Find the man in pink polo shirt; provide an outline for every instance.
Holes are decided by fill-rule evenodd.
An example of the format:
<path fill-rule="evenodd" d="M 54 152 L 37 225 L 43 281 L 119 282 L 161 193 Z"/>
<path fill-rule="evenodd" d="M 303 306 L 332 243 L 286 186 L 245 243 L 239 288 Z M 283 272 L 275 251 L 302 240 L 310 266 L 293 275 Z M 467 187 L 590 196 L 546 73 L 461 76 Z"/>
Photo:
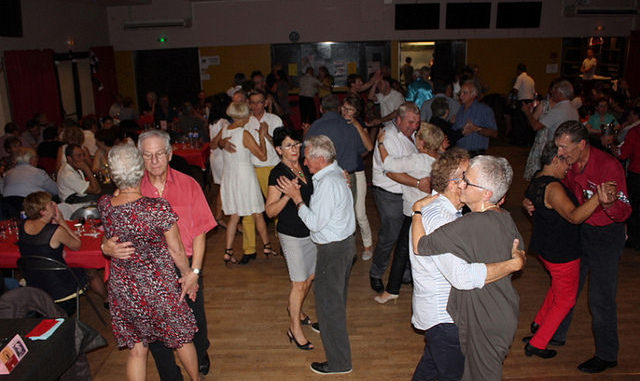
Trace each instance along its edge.
<path fill-rule="evenodd" d="M 209 346 L 206 317 L 204 309 L 203 288 L 201 272 L 206 245 L 206 233 L 217 225 L 204 195 L 198 183 L 192 178 L 169 167 L 172 154 L 169 135 L 162 130 L 149 130 L 139 135 L 138 146 L 144 159 L 145 171 L 141 184 L 142 195 L 148 197 L 161 197 L 167 200 L 179 218 L 178 223 L 181 238 L 187 255 L 190 259 L 193 275 L 199 277 L 199 289 L 195 301 L 187 299 L 196 319 L 198 330 L 193 340 L 196 348 L 200 373 L 205 375 L 209 372 L 210 362 L 207 352 Z M 172 349 L 165 347 L 160 341 L 149 345 L 162 381 L 182 380 L 181 370 L 177 367 Z M 103 249 L 106 255 L 119 258 L 126 258 L 134 252 L 130 242 L 117 243 L 117 236 L 113 238 L 104 242 Z"/>

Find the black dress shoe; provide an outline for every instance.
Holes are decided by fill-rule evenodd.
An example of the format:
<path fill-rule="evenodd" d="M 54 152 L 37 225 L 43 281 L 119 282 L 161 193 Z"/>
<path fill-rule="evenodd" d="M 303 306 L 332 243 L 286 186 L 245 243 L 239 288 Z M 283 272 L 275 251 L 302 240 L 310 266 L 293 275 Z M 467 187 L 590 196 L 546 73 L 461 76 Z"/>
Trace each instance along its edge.
<path fill-rule="evenodd" d="M 338 374 L 346 374 L 351 373 L 352 369 L 342 370 L 330 370 L 329 367 L 328 362 L 324 361 L 326 362 L 314 362 L 310 365 L 310 369 L 315 373 L 323 375 Z"/>
<path fill-rule="evenodd" d="M 256 253 L 252 253 L 254 254 L 243 254 L 243 256 L 239 262 L 237 263 L 241 265 L 245 265 L 247 264 L 251 261 L 256 259 Z"/>
<path fill-rule="evenodd" d="M 384 287 L 383 283 L 381 279 L 372 277 L 370 275 L 370 280 L 371 288 L 378 293 L 382 293 L 384 291 Z"/>
<path fill-rule="evenodd" d="M 203 375 L 207 375 L 209 373 L 210 367 L 210 360 L 208 354 L 205 354 L 205 356 L 202 360 L 199 365 L 199 373 Z"/>
<path fill-rule="evenodd" d="M 548 349 L 540 349 L 533 346 L 528 343 L 524 346 L 525 355 L 529 357 L 533 355 L 535 355 L 544 359 L 546 359 L 554 357 L 558 354 L 556 350 Z"/>
<path fill-rule="evenodd" d="M 602 372 L 608 368 L 612 368 L 617 366 L 617 361 L 609 361 L 603 360 L 596 356 L 586 361 L 578 366 L 579 370 L 586 373 L 598 373 Z"/>
<path fill-rule="evenodd" d="M 532 322 L 530 328 L 530 332 L 533 334 L 535 334 L 539 328 L 540 326 L 540 325 L 534 322 Z"/>
<path fill-rule="evenodd" d="M 563 346 L 565 345 L 565 341 L 555 340 L 556 339 L 551 339 L 548 343 L 548 345 L 557 346 Z M 525 343 L 529 343 L 533 336 L 528 336 L 526 337 L 525 337 L 521 340 Z"/>

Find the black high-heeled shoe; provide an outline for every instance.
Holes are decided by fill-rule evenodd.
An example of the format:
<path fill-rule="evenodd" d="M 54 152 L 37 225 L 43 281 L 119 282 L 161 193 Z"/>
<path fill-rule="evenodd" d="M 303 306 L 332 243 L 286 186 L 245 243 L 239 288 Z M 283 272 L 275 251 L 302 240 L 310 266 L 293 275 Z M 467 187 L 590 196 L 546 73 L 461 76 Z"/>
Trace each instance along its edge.
<path fill-rule="evenodd" d="M 295 343 L 298 348 L 298 349 L 305 350 L 311 350 L 315 348 L 311 346 L 313 344 L 309 341 L 308 341 L 304 344 L 301 345 L 296 339 L 293 335 L 290 329 L 289 328 L 287 332 L 287 336 L 289 339 L 290 343 L 295 341 Z"/>
<path fill-rule="evenodd" d="M 275 252 L 272 247 L 270 242 L 263 245 L 265 246 L 264 247 L 263 252 L 264 254 L 267 258 L 268 259 L 270 254 L 271 255 L 274 256 L 274 257 L 279 255 L 279 253 Z"/>
<path fill-rule="evenodd" d="M 554 357 L 557 355 L 557 351 L 552 349 L 540 349 L 535 347 L 528 343 L 527 343 L 524 348 L 525 356 L 530 357 L 534 355 L 544 359 L 546 359 Z"/>
<path fill-rule="evenodd" d="M 236 264 L 238 263 L 233 254 L 233 250 L 232 248 L 228 248 L 224 250 L 224 255 L 223 259 L 225 264 L 225 268 L 228 264 Z"/>
<path fill-rule="evenodd" d="M 252 253 L 254 254 L 243 254 L 243 256 L 240 260 L 238 264 L 242 265 L 246 265 L 247 264 L 251 261 L 256 259 L 256 253 Z"/>

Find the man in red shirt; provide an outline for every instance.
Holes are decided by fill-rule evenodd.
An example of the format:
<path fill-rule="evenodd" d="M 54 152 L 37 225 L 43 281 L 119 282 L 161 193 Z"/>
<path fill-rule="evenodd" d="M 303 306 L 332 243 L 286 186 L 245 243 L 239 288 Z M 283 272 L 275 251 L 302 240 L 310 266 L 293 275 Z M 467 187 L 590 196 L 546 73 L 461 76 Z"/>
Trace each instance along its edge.
<path fill-rule="evenodd" d="M 617 365 L 617 357 L 619 348 L 617 326 L 617 309 L 616 300 L 618 273 L 618 264 L 625 242 L 625 229 L 624 222 L 631 213 L 623 167 L 614 157 L 589 145 L 588 130 L 577 121 L 567 121 L 559 126 L 554 137 L 558 150 L 558 155 L 564 157 L 571 166 L 564 180 L 564 184 L 573 192 L 580 205 L 597 193 L 596 184 L 614 181 L 617 185 L 617 190 L 610 190 L 616 193 L 617 199 L 611 204 L 600 206 L 581 226 L 581 244 L 582 252 L 579 293 L 587 277 L 590 276 L 589 296 L 589 305 L 593 318 L 592 326 L 595 340 L 596 352 L 594 357 L 579 365 L 578 369 L 587 373 L 598 373 Z M 557 330 L 553 340 L 564 343 L 571 318 L 570 313 Z"/>
<path fill-rule="evenodd" d="M 206 317 L 204 309 L 203 288 L 201 272 L 206 245 L 206 234 L 217 225 L 207 201 L 198 183 L 192 178 L 169 167 L 172 153 L 169 135 L 163 130 L 150 130 L 141 134 L 138 139 L 138 147 L 144 159 L 145 171 L 141 184 L 142 196 L 165 198 L 179 218 L 178 225 L 185 251 L 190 260 L 194 276 L 198 276 L 199 287 L 195 302 L 186 297 L 187 302 L 192 309 L 197 322 L 198 330 L 193 341 L 196 348 L 200 373 L 205 375 L 209 372 L 210 362 L 207 352 L 209 345 Z M 173 351 L 158 341 L 149 345 L 162 380 L 182 380 L 181 372 L 175 363 Z M 126 259 L 134 252 L 129 242 L 117 243 L 117 236 L 105 241 L 102 249 L 106 255 Z"/>

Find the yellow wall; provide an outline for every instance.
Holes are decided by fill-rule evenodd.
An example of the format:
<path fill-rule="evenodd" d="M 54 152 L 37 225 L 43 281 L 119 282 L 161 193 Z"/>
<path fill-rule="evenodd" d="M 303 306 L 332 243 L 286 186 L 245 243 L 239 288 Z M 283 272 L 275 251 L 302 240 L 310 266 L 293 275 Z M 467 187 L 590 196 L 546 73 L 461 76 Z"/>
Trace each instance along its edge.
<path fill-rule="evenodd" d="M 133 57 L 133 52 L 129 51 L 115 51 L 115 62 L 118 85 L 118 92 L 124 97 L 130 97 L 135 100 L 137 97 L 136 91 L 135 72 Z"/>
<path fill-rule="evenodd" d="M 236 73 L 241 72 L 248 76 L 254 70 L 261 70 L 266 76 L 271 70 L 271 49 L 269 44 L 264 44 L 260 45 L 229 46 L 219 47 L 207 47 L 199 49 L 201 57 L 208 56 L 220 56 L 220 65 L 213 65 L 208 67 L 204 73 L 210 74 L 210 79 L 203 81 L 203 88 L 207 94 L 214 94 L 225 91 L 232 86 L 233 77 Z"/>
<path fill-rule="evenodd" d="M 480 77 L 489 86 L 489 93 L 508 93 L 512 87 L 516 72 L 517 63 L 524 63 L 527 67 L 527 73 L 534 78 L 536 85 L 536 91 L 541 94 L 546 94 L 550 81 L 560 76 L 560 65 L 562 50 L 562 38 L 537 38 L 535 39 L 479 39 L 467 40 L 467 64 L 478 64 Z M 546 64 L 558 64 L 558 73 L 546 73 Z"/>

